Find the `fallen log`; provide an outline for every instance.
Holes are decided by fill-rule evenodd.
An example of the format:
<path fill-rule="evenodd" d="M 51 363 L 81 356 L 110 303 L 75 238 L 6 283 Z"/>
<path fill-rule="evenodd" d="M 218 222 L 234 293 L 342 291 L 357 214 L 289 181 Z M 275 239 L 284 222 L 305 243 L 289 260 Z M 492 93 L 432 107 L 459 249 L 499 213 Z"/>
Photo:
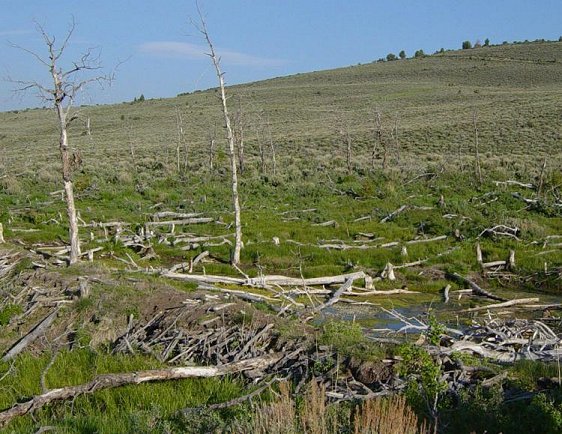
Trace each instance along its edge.
<path fill-rule="evenodd" d="M 517 186 L 530 189 L 536 189 L 536 185 L 529 183 L 523 183 L 518 181 L 512 180 L 508 180 L 506 181 L 494 181 L 495 185 L 498 186 L 502 185 L 506 186 L 511 185 Z"/>
<path fill-rule="evenodd" d="M 330 221 L 325 221 L 327 222 L 313 224 L 312 226 L 325 227 L 327 227 L 332 226 L 336 228 L 338 227 L 338 223 L 334 220 L 328 220 Z"/>
<path fill-rule="evenodd" d="M 229 284 L 251 286 L 264 288 L 275 285 L 280 286 L 308 286 L 325 285 L 342 284 L 351 277 L 353 280 L 364 279 L 366 274 L 361 271 L 353 273 L 331 276 L 312 278 L 295 278 L 277 275 L 266 275 L 253 278 L 241 278 L 225 276 L 207 275 L 185 274 L 177 273 L 169 271 L 163 271 L 162 276 L 171 278 L 181 280 L 212 284 Z"/>
<path fill-rule="evenodd" d="M 214 218 L 210 217 L 201 217 L 197 218 L 190 218 L 178 220 L 161 221 L 155 222 L 145 222 L 145 228 L 164 226 L 186 225 L 206 223 L 214 222 Z"/>
<path fill-rule="evenodd" d="M 223 293 L 228 294 L 247 301 L 258 302 L 278 302 L 278 300 L 264 295 L 251 293 L 249 292 L 231 289 L 217 287 L 213 285 L 205 284 L 200 284 L 197 289 L 205 290 L 209 290 Z"/>
<path fill-rule="evenodd" d="M 380 223 L 384 223 L 391 220 L 398 215 L 403 212 L 408 208 L 408 205 L 403 205 L 388 215 L 382 219 L 381 218 Z"/>
<path fill-rule="evenodd" d="M 382 296 L 386 295 L 405 294 L 418 294 L 418 291 L 413 291 L 405 289 L 392 289 L 388 290 L 377 290 L 357 292 L 352 292 L 350 291 L 345 293 L 346 296 Z"/>
<path fill-rule="evenodd" d="M 182 213 L 170 211 L 161 211 L 154 214 L 153 213 L 153 217 L 156 221 L 162 218 L 170 217 L 176 219 L 187 219 L 197 217 L 198 217 L 203 214 L 201 213 Z"/>
<path fill-rule="evenodd" d="M 468 284 L 474 294 L 487 297 L 491 299 L 504 302 L 509 300 L 502 297 L 497 296 L 483 289 L 478 285 L 474 282 L 456 273 L 448 273 L 447 275 L 453 278 L 458 281 L 464 282 Z"/>
<path fill-rule="evenodd" d="M 219 366 L 193 367 L 180 367 L 115 374 L 105 374 L 96 376 L 93 380 L 87 383 L 75 386 L 71 386 L 49 390 L 26 401 L 15 405 L 8 409 L 0 412 L 0 427 L 16 417 L 21 416 L 39 409 L 55 401 L 67 400 L 83 394 L 87 394 L 106 389 L 120 387 L 126 385 L 158 381 L 176 380 L 190 378 L 204 378 L 220 376 L 256 369 L 263 369 L 275 363 L 282 358 L 282 353 L 274 353 L 263 356 Z"/>
<path fill-rule="evenodd" d="M 10 360 L 17 355 L 36 339 L 45 332 L 55 319 L 58 313 L 58 309 L 56 309 L 48 315 L 31 330 L 28 334 L 23 337 L 17 342 L 6 352 L 2 358 L 3 362 Z"/>
<path fill-rule="evenodd" d="M 314 312 L 319 312 L 324 309 L 336 303 L 343 294 L 347 291 L 351 289 L 353 282 L 353 278 L 348 278 L 345 282 L 334 294 L 329 300 L 322 304 L 314 308 Z"/>
<path fill-rule="evenodd" d="M 414 240 L 406 241 L 405 244 L 410 245 L 414 244 L 431 242 L 444 240 L 447 239 L 447 235 L 440 235 L 442 236 L 438 236 L 431 238 L 426 238 Z"/>
<path fill-rule="evenodd" d="M 464 312 L 472 312 L 507 307 L 518 305 L 524 305 L 530 303 L 535 303 L 539 302 L 539 298 L 525 298 L 523 299 L 516 299 L 500 303 L 493 304 L 485 306 L 482 306 L 471 308 L 464 310 Z"/>

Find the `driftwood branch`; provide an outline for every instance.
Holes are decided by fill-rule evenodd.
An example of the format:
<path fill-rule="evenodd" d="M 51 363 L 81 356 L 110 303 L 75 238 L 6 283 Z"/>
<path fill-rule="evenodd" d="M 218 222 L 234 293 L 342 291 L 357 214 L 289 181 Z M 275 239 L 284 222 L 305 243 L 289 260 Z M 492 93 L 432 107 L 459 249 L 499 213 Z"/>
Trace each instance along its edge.
<path fill-rule="evenodd" d="M 66 400 L 84 394 L 88 394 L 100 390 L 118 387 L 131 384 L 139 384 L 149 382 L 193 378 L 222 376 L 254 369 L 263 369 L 278 361 L 283 355 L 276 353 L 250 359 L 219 366 L 195 367 L 180 367 L 133 372 L 127 373 L 98 375 L 91 381 L 85 384 L 54 389 L 36 396 L 29 400 L 15 405 L 7 410 L 0 412 L 0 427 L 16 417 L 24 415 L 41 408 L 55 401 Z"/>

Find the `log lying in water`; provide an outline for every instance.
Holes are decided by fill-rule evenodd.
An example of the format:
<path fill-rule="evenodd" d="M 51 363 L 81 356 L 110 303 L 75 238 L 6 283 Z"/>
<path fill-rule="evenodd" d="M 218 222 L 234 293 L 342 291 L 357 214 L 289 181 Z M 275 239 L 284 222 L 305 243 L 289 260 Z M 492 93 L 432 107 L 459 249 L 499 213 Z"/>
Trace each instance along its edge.
<path fill-rule="evenodd" d="M 518 305 L 522 305 L 539 302 L 539 298 L 525 298 L 523 299 L 517 299 L 504 302 L 500 303 L 493 304 L 486 306 L 482 306 L 466 309 L 465 312 L 471 312 L 508 307 Z"/>
<path fill-rule="evenodd" d="M 491 299 L 504 302 L 504 301 L 508 301 L 507 299 L 497 296 L 483 289 L 478 285 L 474 282 L 456 273 L 452 273 L 448 275 L 458 281 L 464 282 L 468 284 L 472 290 L 472 292 L 476 295 L 484 296 Z"/>

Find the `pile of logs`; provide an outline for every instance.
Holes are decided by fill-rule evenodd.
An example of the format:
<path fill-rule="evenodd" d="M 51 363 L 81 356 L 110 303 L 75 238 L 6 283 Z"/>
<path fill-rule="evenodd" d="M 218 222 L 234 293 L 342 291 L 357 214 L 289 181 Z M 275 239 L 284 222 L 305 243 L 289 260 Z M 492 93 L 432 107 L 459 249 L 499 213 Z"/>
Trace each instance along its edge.
<path fill-rule="evenodd" d="M 529 319 L 513 319 L 507 320 L 496 318 L 477 323 L 474 319 L 472 325 L 463 329 L 456 329 L 442 325 L 443 332 L 438 346 L 428 346 L 429 351 L 436 356 L 447 356 L 455 352 L 467 352 L 500 363 L 512 363 L 518 360 L 538 360 L 544 362 L 557 361 L 562 355 L 562 333 L 557 333 L 542 321 Z M 404 325 L 398 330 L 382 329 L 373 330 L 377 335 L 381 334 L 386 338 L 388 334 L 410 333 L 415 332 L 422 333 L 422 337 L 431 332 L 431 324 L 418 317 L 409 318 L 395 310 L 384 310 L 388 315 Z M 420 339 L 417 343 L 421 345 L 425 343 L 425 339 Z M 373 339 L 377 339 L 376 335 Z"/>
<path fill-rule="evenodd" d="M 562 355 L 562 337 L 541 321 L 537 320 L 524 320 L 520 319 L 506 320 L 493 319 L 480 324 L 476 324 L 468 328 L 459 339 L 451 343 L 444 352 L 449 353 L 457 351 L 468 352 L 502 363 L 512 363 L 518 360 L 538 360 L 546 362 L 559 360 Z"/>
<path fill-rule="evenodd" d="M 331 397 L 337 399 L 359 399 L 386 393 L 394 389 L 394 379 L 389 368 L 386 377 L 364 383 L 354 377 L 352 372 L 357 366 L 348 372 L 339 365 L 343 361 L 331 347 L 316 345 L 310 333 L 302 332 L 295 336 L 286 337 L 281 334 L 269 315 L 258 316 L 254 311 L 252 316 L 245 317 L 248 306 L 240 303 L 215 301 L 190 301 L 182 306 L 158 313 L 144 324 L 130 324 L 128 330 L 113 343 L 113 353 L 139 353 L 149 354 L 172 365 L 228 366 L 243 361 L 270 357 L 270 363 L 259 368 L 244 370 L 243 375 L 254 382 L 265 382 L 269 385 L 272 378 L 278 380 L 290 380 L 297 384 L 297 390 L 312 378 L 327 386 Z M 391 365 L 394 361 L 389 359 L 387 363 Z"/>

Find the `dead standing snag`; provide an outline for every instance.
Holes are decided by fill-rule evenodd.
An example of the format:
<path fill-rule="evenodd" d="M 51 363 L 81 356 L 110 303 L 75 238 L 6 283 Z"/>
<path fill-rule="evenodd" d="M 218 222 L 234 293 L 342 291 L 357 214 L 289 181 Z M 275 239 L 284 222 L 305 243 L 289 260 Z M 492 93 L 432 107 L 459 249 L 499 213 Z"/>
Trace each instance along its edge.
<path fill-rule="evenodd" d="M 193 23 L 205 38 L 210 51 L 207 55 L 211 58 L 219 82 L 220 90 L 220 97 L 226 130 L 231 170 L 231 183 L 233 206 L 235 221 L 235 244 L 231 259 L 232 264 L 236 265 L 240 263 L 240 254 L 242 246 L 241 212 L 239 200 L 237 168 L 235 139 L 233 130 L 227 105 L 227 100 L 225 88 L 224 75 L 220 67 L 220 59 L 216 54 L 214 47 L 210 38 L 202 12 L 197 3 L 197 8 L 200 20 L 199 24 Z"/>
<path fill-rule="evenodd" d="M 68 69 L 61 68 L 62 59 L 75 28 L 74 20 L 72 20 L 70 27 L 64 39 L 60 45 L 56 45 L 56 38 L 48 34 L 41 25 L 36 24 L 37 29 L 48 49 L 48 57 L 43 57 L 32 51 L 14 44 L 12 46 L 30 54 L 48 70 L 52 81 L 52 85 L 45 85 L 37 81 L 10 80 L 18 86 L 17 91 L 24 91 L 33 90 L 37 91 L 42 99 L 52 103 L 57 115 L 59 134 L 59 148 L 62 165 L 61 171 L 63 180 L 69 227 L 70 249 L 69 265 L 78 262 L 81 253 L 80 246 L 77 215 L 74 198 L 72 175 L 73 163 L 75 156 L 70 149 L 68 139 L 68 126 L 79 117 L 72 110 L 77 95 L 84 87 L 91 83 L 97 83 L 110 82 L 113 77 L 109 75 L 96 76 L 83 79 L 77 78 L 93 71 L 101 70 L 99 60 L 90 49 L 82 54 L 79 60 L 72 62 Z"/>

